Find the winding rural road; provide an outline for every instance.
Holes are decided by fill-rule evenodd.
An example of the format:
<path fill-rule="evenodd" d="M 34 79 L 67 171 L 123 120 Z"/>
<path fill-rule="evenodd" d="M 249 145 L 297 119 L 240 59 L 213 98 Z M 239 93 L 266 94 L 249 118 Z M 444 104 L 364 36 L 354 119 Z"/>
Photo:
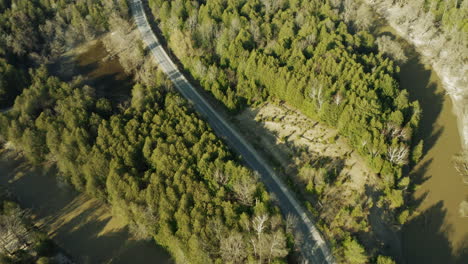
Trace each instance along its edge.
<path fill-rule="evenodd" d="M 129 2 L 135 22 L 139 29 L 144 41 L 152 53 L 161 70 L 168 75 L 178 91 L 188 100 L 193 103 L 195 108 L 209 123 L 217 135 L 223 138 L 228 144 L 233 149 L 242 156 L 245 161 L 249 166 L 260 174 L 262 180 L 270 192 L 274 194 L 284 215 L 290 215 L 295 216 L 298 220 L 296 227 L 298 232 L 303 235 L 301 241 L 299 241 L 301 253 L 304 259 L 304 263 L 334 263 L 334 259 L 325 241 L 320 233 L 315 226 L 310 214 L 303 209 L 299 203 L 274 171 L 269 167 L 265 161 L 241 135 L 219 114 L 218 114 L 199 92 L 194 88 L 178 69 L 162 46 L 151 28 L 146 15 L 144 6 L 141 0 L 130 0 Z"/>

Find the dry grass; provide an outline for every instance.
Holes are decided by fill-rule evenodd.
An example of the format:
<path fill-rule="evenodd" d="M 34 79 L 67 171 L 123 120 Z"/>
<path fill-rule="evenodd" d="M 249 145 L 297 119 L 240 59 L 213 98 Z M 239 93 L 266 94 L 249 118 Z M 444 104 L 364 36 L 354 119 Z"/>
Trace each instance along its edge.
<path fill-rule="evenodd" d="M 338 158 L 344 160 L 344 167 L 340 174 L 350 177 L 346 183 L 350 188 L 359 192 L 363 192 L 365 185 L 375 181 L 375 176 L 365 163 L 361 156 L 355 153 L 348 145 L 343 138 L 339 136 L 336 130 L 323 125 L 306 117 L 300 113 L 283 105 L 280 106 L 268 103 L 256 108 L 249 108 L 236 117 L 242 131 L 249 136 L 251 141 L 267 150 L 286 172 L 290 174 L 298 170 L 303 164 L 302 156 L 307 155 L 312 155 L 324 157 L 328 157 L 332 159 Z"/>

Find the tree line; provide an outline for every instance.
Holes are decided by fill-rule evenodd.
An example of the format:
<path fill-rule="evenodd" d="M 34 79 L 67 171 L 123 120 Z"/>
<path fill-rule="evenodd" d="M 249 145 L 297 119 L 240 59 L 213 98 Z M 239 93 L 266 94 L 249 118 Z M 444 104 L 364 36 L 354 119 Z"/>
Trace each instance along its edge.
<path fill-rule="evenodd" d="M 339 17 L 336 10 L 326 3 L 303 1 L 207 1 L 199 2 L 178 0 L 169 2 L 152 0 L 151 5 L 155 10 L 154 14 L 175 53 L 194 77 L 230 110 L 235 111 L 253 102 L 265 100 L 269 97 L 276 97 L 299 109 L 304 113 L 337 128 L 348 138 L 351 145 L 369 160 L 369 164 L 378 172 L 385 174 L 396 174 L 397 181 L 401 175 L 400 168 L 412 161 L 411 148 L 418 143 L 410 141 L 418 127 L 421 111 L 419 104 L 408 99 L 408 92 L 399 88 L 397 78 L 399 67 L 389 58 L 378 52 L 374 37 L 365 31 L 352 32 Z"/>

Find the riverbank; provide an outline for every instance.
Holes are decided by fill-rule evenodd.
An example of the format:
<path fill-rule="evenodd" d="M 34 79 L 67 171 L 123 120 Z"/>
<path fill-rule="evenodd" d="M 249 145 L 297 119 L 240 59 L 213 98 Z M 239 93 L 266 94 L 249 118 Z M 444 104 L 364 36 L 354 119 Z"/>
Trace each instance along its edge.
<path fill-rule="evenodd" d="M 43 229 L 57 244 L 71 255 L 76 263 L 142 263 L 171 263 L 169 255 L 152 241 L 137 240 L 132 237 L 125 222 L 121 218 L 113 216 L 110 209 L 103 203 L 75 191 L 69 186 L 60 181 L 53 166 L 35 167 L 29 164 L 20 156 L 12 151 L 0 150 L 0 183 L 10 190 L 18 199 L 21 206 L 32 211 L 35 223 Z"/>
<path fill-rule="evenodd" d="M 413 26 L 406 23 L 402 25 L 398 23 L 400 14 L 404 11 L 402 7 L 389 6 L 382 2 L 373 1 L 367 0 L 367 2 L 391 26 L 399 36 L 415 46 L 417 50 L 422 56 L 422 58 L 426 63 L 431 65 L 433 69 L 439 77 L 446 94 L 452 99 L 453 111 L 457 118 L 462 148 L 467 150 L 468 146 L 468 112 L 467 101 L 468 93 L 466 89 L 463 85 L 468 83 L 468 69 L 467 65 L 452 65 L 449 59 L 444 58 L 450 56 L 439 43 L 443 43 L 442 37 L 435 39 L 431 34 L 412 34 Z M 463 56 L 463 54 L 458 55 Z"/>
<path fill-rule="evenodd" d="M 468 261 L 464 256 L 460 256 L 460 251 L 466 248 L 466 236 L 468 232 L 468 224 L 465 219 L 459 216 L 459 203 L 464 200 L 467 189 L 461 180 L 452 163 L 452 158 L 460 149 L 461 144 L 457 126 L 456 116 L 452 112 L 453 106 L 449 98 L 444 95 L 443 85 L 435 72 L 422 64 L 414 54 L 412 60 L 401 68 L 401 85 L 409 90 L 412 99 L 417 99 L 422 103 L 423 115 L 419 137 L 425 141 L 424 157 L 420 162 L 409 174 L 411 179 L 420 185 L 411 198 L 409 206 L 416 209 L 416 213 L 402 229 L 402 242 L 406 263 L 467 263 L 459 260 Z"/>
<path fill-rule="evenodd" d="M 424 157 L 419 163 L 409 174 L 412 181 L 420 185 L 414 194 L 410 196 L 410 207 L 414 208 L 416 212 L 402 229 L 401 238 L 405 263 L 468 263 L 468 257 L 465 252 L 468 244 L 468 222 L 459 215 L 459 205 L 465 198 L 468 188 L 462 182 L 452 163 L 452 157 L 461 150 L 461 140 L 457 124 L 457 118 L 453 111 L 453 106 L 452 102 L 445 92 L 442 81 L 435 70 L 431 68 L 414 47 L 397 34 L 400 34 L 390 26 L 381 26 L 376 35 L 390 35 L 400 42 L 409 57 L 408 61 L 401 66 L 400 77 L 400 84 L 403 89 L 407 89 L 410 95 L 410 100 L 419 100 L 423 113 L 418 138 L 424 140 Z"/>

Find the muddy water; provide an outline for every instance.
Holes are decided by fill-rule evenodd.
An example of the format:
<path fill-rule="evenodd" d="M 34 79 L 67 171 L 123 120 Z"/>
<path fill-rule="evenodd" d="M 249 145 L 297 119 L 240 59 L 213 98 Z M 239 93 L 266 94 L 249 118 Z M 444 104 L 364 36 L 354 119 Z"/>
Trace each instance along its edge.
<path fill-rule="evenodd" d="M 458 131 L 456 118 L 452 111 L 453 107 L 450 98 L 444 94 L 444 90 L 438 77 L 431 68 L 422 64 L 419 57 L 412 47 L 405 45 L 405 49 L 410 55 L 409 61 L 401 67 L 400 79 L 402 87 L 408 90 L 412 100 L 419 100 L 423 110 L 423 114 L 419 136 L 424 140 L 425 148 L 425 155 L 420 163 L 410 174 L 412 180 L 421 184 L 414 194 L 412 205 L 421 213 L 409 221 L 403 228 L 402 237 L 403 254 L 407 263 L 438 263 L 442 264 L 457 263 L 468 263 L 468 218 L 462 218 L 458 212 L 460 202 L 465 199 L 468 193 L 468 185 L 464 185 L 461 179 L 453 167 L 452 160 L 453 155 L 461 149 L 461 143 Z M 388 28 L 384 28 L 383 33 L 393 35 Z"/>
<path fill-rule="evenodd" d="M 95 88 L 98 97 L 106 97 L 115 103 L 119 103 L 129 98 L 133 84 L 132 77 L 126 73 L 119 61 L 118 56 L 108 53 L 102 41 L 100 40 L 95 40 L 78 47 L 66 53 L 56 62 L 50 65 L 49 68 L 53 74 L 57 75 L 65 81 L 70 81 L 79 74 L 85 78 L 85 83 Z"/>
<path fill-rule="evenodd" d="M 86 51 L 76 56 L 76 61 L 78 65 L 77 69 L 79 73 L 85 75 L 90 79 L 92 83 L 102 95 L 118 101 L 121 101 L 130 95 L 132 83 L 131 77 L 127 74 L 125 72 L 119 61 L 118 56 L 108 54 L 102 41 L 98 41 L 89 46 Z"/>

